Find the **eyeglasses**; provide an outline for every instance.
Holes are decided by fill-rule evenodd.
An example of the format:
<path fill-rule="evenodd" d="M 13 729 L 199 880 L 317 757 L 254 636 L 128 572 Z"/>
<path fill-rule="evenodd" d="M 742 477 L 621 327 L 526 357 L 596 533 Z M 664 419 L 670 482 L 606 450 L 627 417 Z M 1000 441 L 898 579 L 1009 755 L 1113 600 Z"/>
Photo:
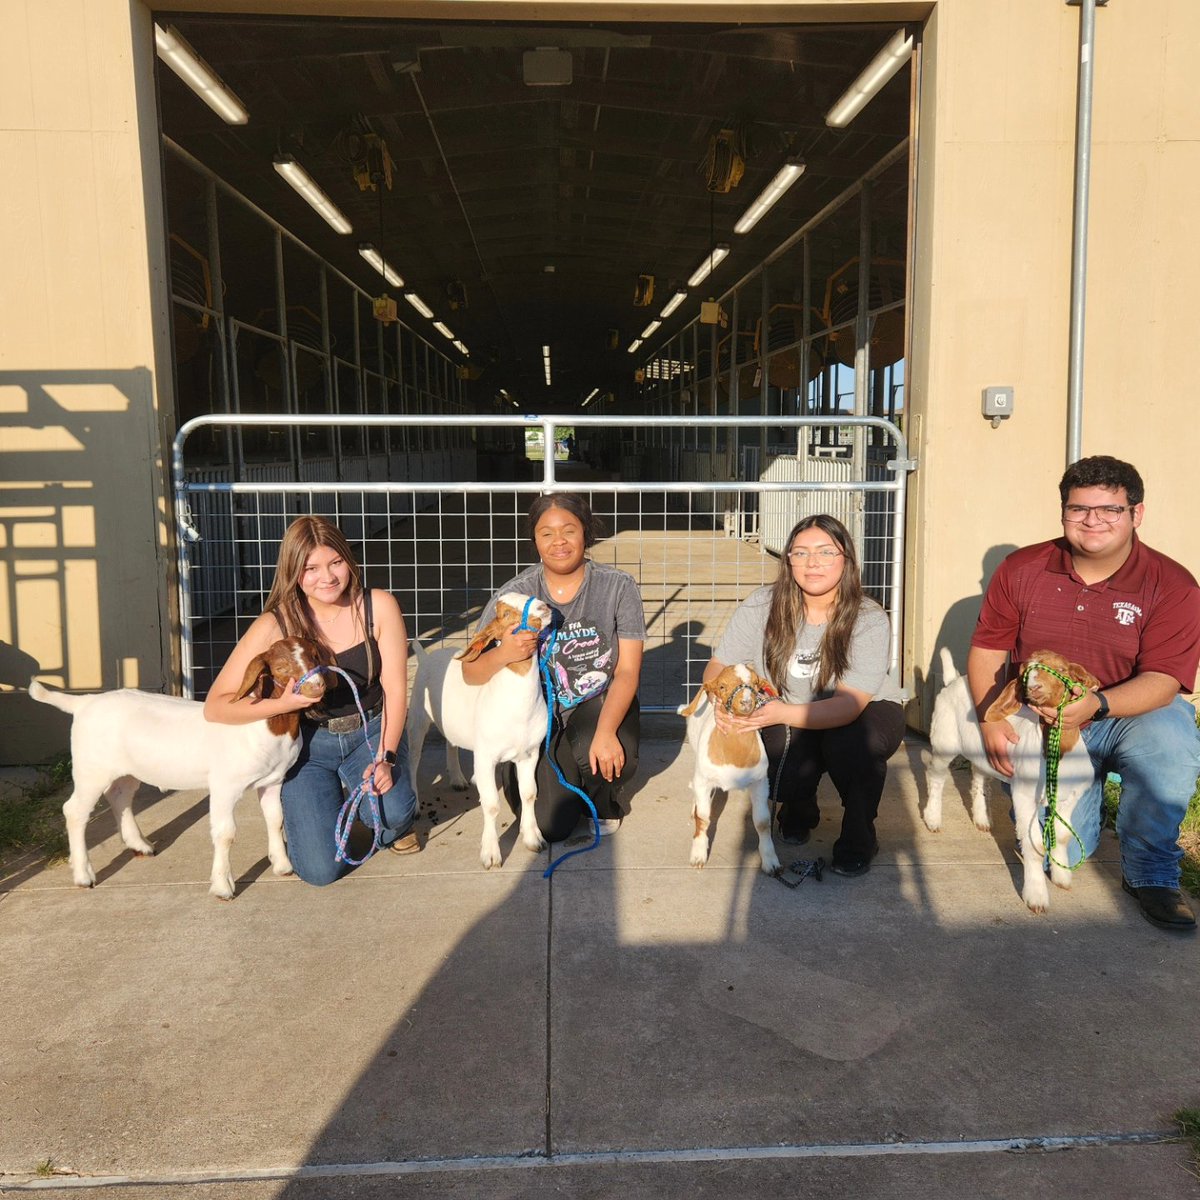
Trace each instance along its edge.
<path fill-rule="evenodd" d="M 1137 505 L 1124 506 L 1120 505 L 1100 505 L 1090 506 L 1075 504 L 1065 504 L 1062 509 L 1062 517 L 1064 521 L 1072 523 L 1081 523 L 1091 514 L 1095 514 L 1103 523 L 1112 524 L 1118 522 L 1126 511 L 1132 511 Z"/>
<path fill-rule="evenodd" d="M 802 548 L 789 550 L 787 556 L 790 560 L 803 563 L 812 560 L 823 565 L 827 565 L 844 553 L 833 546 L 825 546 L 810 550 Z"/>

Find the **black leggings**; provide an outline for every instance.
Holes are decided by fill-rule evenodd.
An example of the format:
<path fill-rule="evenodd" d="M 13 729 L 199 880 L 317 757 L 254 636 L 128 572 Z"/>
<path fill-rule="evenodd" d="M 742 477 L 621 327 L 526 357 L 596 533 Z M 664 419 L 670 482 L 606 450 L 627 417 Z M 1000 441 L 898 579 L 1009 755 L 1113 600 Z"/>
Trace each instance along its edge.
<path fill-rule="evenodd" d="M 630 785 L 637 772 L 640 737 L 640 708 L 635 696 L 616 733 L 626 759 L 620 777 L 610 782 L 591 771 L 588 755 L 604 699 L 602 694 L 564 712 L 556 709 L 551 737 L 551 754 L 567 782 L 581 789 L 590 797 L 601 820 L 622 817 L 628 813 Z M 567 838 L 581 818 L 590 814 L 582 800 L 560 782 L 544 751 L 537 764 L 535 813 L 539 830 L 548 842 L 561 842 Z M 513 812 L 520 815 L 520 800 L 515 768 L 510 762 L 498 767 L 500 785 Z"/>
<path fill-rule="evenodd" d="M 902 705 L 889 701 L 872 701 L 850 725 L 824 730 L 802 730 L 775 725 L 761 730 L 769 762 L 772 799 L 779 803 L 779 828 L 794 836 L 815 829 L 820 818 L 816 795 L 820 779 L 827 772 L 841 797 L 844 811 L 841 833 L 832 850 L 835 858 L 870 856 L 877 844 L 874 825 L 887 771 L 887 761 L 900 745 L 905 725 Z"/>

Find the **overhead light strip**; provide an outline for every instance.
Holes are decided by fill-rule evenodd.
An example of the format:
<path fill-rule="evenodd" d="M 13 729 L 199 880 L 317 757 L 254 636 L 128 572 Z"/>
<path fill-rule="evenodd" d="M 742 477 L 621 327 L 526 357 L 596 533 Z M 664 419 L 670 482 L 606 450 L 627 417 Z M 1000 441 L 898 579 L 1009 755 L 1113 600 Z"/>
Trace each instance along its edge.
<path fill-rule="evenodd" d="M 688 292 L 683 289 L 677 289 L 671 300 L 664 306 L 659 315 L 661 320 L 667 319 L 684 301 L 688 297 Z"/>
<path fill-rule="evenodd" d="M 542 352 L 544 368 L 544 373 L 546 386 L 551 386 L 551 360 L 550 349 L 548 345 L 542 345 Z"/>
<path fill-rule="evenodd" d="M 415 292 L 404 292 L 404 299 L 422 316 L 428 319 L 433 317 L 433 312 Z"/>
<path fill-rule="evenodd" d="M 911 58 L 914 43 L 912 34 L 904 28 L 898 30 L 825 115 L 827 126 L 838 128 L 847 126 L 869 102 Z"/>
<path fill-rule="evenodd" d="M 248 123 L 248 112 L 239 99 L 186 41 L 173 26 L 163 27 L 155 23 L 155 38 L 157 54 L 189 88 L 228 124 L 240 125 Z"/>
<path fill-rule="evenodd" d="M 739 219 L 734 227 L 734 233 L 741 234 L 749 232 L 799 178 L 804 173 L 806 165 L 802 159 L 794 158 L 783 166 Z"/>
<path fill-rule="evenodd" d="M 454 334 L 442 321 L 435 321 L 433 324 L 433 328 L 440 332 L 448 339 L 452 341 L 456 338 Z"/>
<path fill-rule="evenodd" d="M 321 217 L 338 233 L 347 234 L 353 230 L 349 221 L 316 183 L 304 168 L 289 154 L 281 154 L 274 157 L 274 168 Z"/>
<path fill-rule="evenodd" d="M 699 285 L 729 255 L 730 247 L 726 244 L 718 244 L 713 248 L 687 280 L 689 288 L 693 288 Z"/>
<path fill-rule="evenodd" d="M 369 243 L 360 243 L 358 249 L 359 253 L 369 265 L 382 275 L 389 284 L 397 288 L 402 288 L 404 284 L 403 278 L 387 263 L 375 246 Z"/>
<path fill-rule="evenodd" d="M 631 343 L 627 349 L 627 353 L 634 353 L 642 344 L 643 339 L 638 338 Z"/>
<path fill-rule="evenodd" d="M 650 322 L 640 335 L 640 340 L 644 341 L 650 337 L 663 323 L 659 320 L 655 320 Z"/>

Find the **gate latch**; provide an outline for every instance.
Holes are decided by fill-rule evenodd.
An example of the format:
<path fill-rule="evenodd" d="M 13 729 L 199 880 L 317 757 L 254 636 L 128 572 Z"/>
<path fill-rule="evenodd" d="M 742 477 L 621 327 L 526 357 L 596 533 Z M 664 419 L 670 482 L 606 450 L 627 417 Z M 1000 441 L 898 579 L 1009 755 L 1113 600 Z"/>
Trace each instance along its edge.
<path fill-rule="evenodd" d="M 904 471 L 911 472 L 917 469 L 919 464 L 919 460 L 915 458 L 906 458 L 904 459 L 894 459 L 887 462 L 887 469 L 893 471 Z"/>

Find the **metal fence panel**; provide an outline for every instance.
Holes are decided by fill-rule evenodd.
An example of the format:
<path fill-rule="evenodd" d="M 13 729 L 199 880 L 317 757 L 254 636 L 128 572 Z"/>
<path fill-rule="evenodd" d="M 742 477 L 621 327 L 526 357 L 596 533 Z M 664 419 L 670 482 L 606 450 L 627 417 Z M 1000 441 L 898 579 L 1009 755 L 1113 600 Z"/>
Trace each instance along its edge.
<path fill-rule="evenodd" d="M 700 428 L 759 427 L 759 418 L 682 418 L 666 422 L 667 445 L 647 448 L 638 482 L 551 458 L 540 464 L 541 478 L 524 476 L 479 482 L 479 465 L 470 449 L 343 457 L 341 481 L 331 460 L 307 459 L 300 479 L 288 464 L 250 464 L 239 481 L 228 468 L 187 469 L 186 438 L 199 425 L 254 424 L 269 418 L 214 416 L 187 423 L 176 438 L 175 489 L 179 530 L 180 602 L 185 695 L 204 695 L 236 641 L 262 609 L 285 524 L 301 513 L 321 513 L 340 525 L 361 559 L 367 584 L 394 592 L 407 618 L 410 635 L 427 644 L 465 645 L 492 592 L 536 558 L 526 535 L 524 513 L 543 490 L 586 493 L 606 532 L 591 556 L 630 572 L 642 592 L 648 630 L 640 695 L 644 711 L 672 711 L 690 698 L 732 611 L 752 590 L 775 579 L 786 533 L 800 517 L 817 511 L 866 516 L 846 523 L 855 531 L 867 591 L 887 609 L 893 626 L 891 661 L 894 674 L 898 665 L 902 594 L 900 585 L 905 476 L 911 467 L 900 430 L 878 418 L 837 418 L 837 426 L 862 440 L 863 478 L 853 478 L 852 460 L 801 471 L 794 456 L 774 455 L 755 479 L 732 479 L 734 458 L 725 448 L 685 448 Z M 274 424 L 481 425 L 541 426 L 553 448 L 555 427 L 600 424 L 664 428 L 663 418 L 442 417 L 270 418 Z M 830 426 L 830 418 L 772 418 L 770 425 Z M 760 524 L 749 524 L 737 514 L 760 514 Z M 885 444 L 867 449 L 868 437 Z"/>

